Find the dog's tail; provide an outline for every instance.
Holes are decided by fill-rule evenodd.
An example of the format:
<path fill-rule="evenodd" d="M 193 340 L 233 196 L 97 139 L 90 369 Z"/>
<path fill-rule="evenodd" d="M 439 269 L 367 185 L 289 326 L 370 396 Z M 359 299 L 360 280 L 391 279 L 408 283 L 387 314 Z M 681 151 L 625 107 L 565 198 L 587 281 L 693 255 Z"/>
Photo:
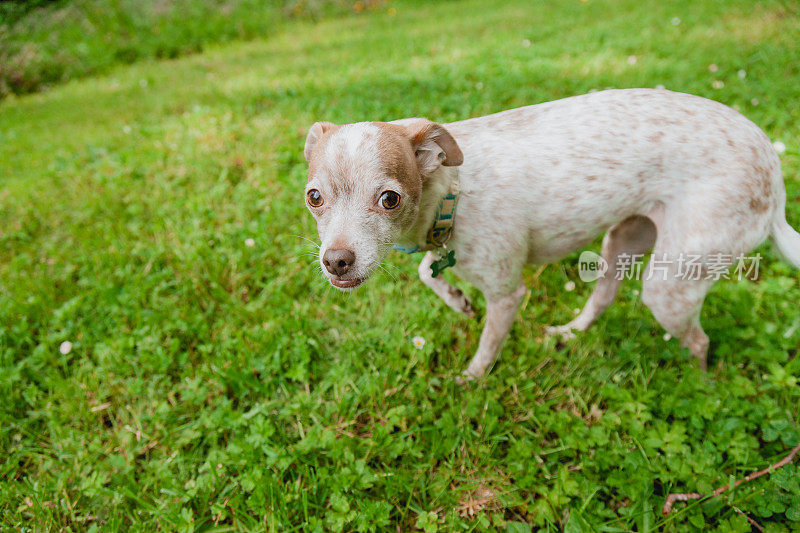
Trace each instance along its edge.
<path fill-rule="evenodd" d="M 776 213 L 771 228 L 771 237 L 780 254 L 787 262 L 800 269 L 800 234 L 790 226 L 786 220 L 784 210 L 780 208 Z"/>

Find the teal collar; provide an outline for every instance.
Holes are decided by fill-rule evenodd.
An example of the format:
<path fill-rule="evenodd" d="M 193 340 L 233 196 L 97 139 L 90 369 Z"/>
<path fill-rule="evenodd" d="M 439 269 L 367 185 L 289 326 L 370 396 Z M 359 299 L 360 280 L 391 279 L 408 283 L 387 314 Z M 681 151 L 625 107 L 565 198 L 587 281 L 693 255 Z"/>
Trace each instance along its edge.
<path fill-rule="evenodd" d="M 427 251 L 442 248 L 446 246 L 452 236 L 457 206 L 460 193 L 458 174 L 458 169 L 456 168 L 451 182 L 449 191 L 440 201 L 437 207 L 434 218 L 434 222 L 427 234 L 426 238 L 426 242 L 424 246 L 415 246 L 407 248 L 399 245 L 395 245 L 394 249 L 410 254 L 422 251 Z"/>

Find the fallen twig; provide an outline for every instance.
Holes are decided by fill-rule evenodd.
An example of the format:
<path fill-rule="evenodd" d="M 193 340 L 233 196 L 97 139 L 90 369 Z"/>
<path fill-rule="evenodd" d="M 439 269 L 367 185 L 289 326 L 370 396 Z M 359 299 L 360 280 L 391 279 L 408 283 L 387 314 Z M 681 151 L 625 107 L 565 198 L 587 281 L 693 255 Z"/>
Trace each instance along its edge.
<path fill-rule="evenodd" d="M 744 517 L 752 527 L 755 527 L 758 531 L 763 532 L 764 530 L 757 522 L 745 513 L 738 508 L 734 506 L 732 507 L 734 511 Z"/>
<path fill-rule="evenodd" d="M 751 481 L 766 474 L 790 463 L 800 451 L 800 442 L 790 452 L 786 457 L 762 470 L 753 472 L 744 478 L 738 480 L 732 484 L 727 484 L 718 488 L 708 495 L 699 493 L 672 493 L 667 496 L 665 503 L 662 509 L 662 515 L 669 515 L 675 502 L 680 501 L 687 501 L 705 498 L 707 496 L 718 496 L 724 492 L 743 483 Z"/>
<path fill-rule="evenodd" d="M 91 412 L 95 413 L 96 412 L 104 410 L 111 406 L 111 402 L 107 402 L 99 405 L 97 405 L 91 408 Z"/>

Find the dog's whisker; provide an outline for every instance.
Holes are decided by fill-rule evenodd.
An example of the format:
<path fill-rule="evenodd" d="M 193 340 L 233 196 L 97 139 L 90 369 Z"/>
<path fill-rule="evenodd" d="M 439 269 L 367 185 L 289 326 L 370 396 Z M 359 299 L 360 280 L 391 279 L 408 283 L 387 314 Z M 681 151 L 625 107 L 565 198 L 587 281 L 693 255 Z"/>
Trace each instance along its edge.
<path fill-rule="evenodd" d="M 386 268 L 381 264 L 379 264 L 378 267 L 388 275 L 396 282 L 397 280 L 395 276 Z"/>
<path fill-rule="evenodd" d="M 385 261 L 380 264 L 393 269 L 397 271 L 398 272 L 402 272 L 402 269 L 401 269 L 395 265 L 392 264 Z"/>
<path fill-rule="evenodd" d="M 313 245 L 318 249 L 322 246 L 319 244 L 312 240 L 300 235 L 292 234 L 288 234 L 288 236 L 296 237 L 303 240 L 307 241 Z"/>

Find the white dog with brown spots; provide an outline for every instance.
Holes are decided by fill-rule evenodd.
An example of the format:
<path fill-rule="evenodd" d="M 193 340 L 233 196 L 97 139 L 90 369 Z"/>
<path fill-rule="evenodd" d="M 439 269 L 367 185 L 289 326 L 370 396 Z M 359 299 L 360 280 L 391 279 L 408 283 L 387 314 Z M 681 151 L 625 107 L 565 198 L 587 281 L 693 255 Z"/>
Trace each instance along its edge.
<path fill-rule="evenodd" d="M 652 250 L 660 265 L 658 275 L 651 264 L 644 274 L 642 298 L 660 324 L 687 347 L 705 369 L 709 340 L 700 325 L 700 309 L 714 279 L 706 275 L 689 278 L 678 275 L 677 258 L 682 254 L 733 258 L 749 252 L 770 236 L 783 258 L 800 269 L 800 236 L 785 220 L 786 195 L 778 156 L 766 135 L 752 122 L 729 107 L 704 98 L 662 90 L 635 89 L 602 91 L 447 124 L 420 119 L 338 125 L 319 121 L 310 128 L 303 153 L 310 164 L 305 201 L 316 220 L 321 243 L 319 259 L 332 286 L 351 290 L 371 276 L 395 244 L 410 250 L 428 250 L 419 267 L 420 278 L 454 310 L 473 317 L 472 305 L 462 293 L 436 274 L 447 254 L 455 258 L 454 272 L 481 290 L 486 300 L 486 317 L 477 352 L 463 374 L 480 378 L 495 359 L 526 291 L 522 274 L 525 264 L 554 262 L 590 243 L 600 232 L 606 232 L 601 251 L 611 273 L 631 257 Z M 570 323 L 547 331 L 564 335 L 587 329 L 616 296 L 620 276 L 609 274 L 599 279 L 583 311 Z"/>

